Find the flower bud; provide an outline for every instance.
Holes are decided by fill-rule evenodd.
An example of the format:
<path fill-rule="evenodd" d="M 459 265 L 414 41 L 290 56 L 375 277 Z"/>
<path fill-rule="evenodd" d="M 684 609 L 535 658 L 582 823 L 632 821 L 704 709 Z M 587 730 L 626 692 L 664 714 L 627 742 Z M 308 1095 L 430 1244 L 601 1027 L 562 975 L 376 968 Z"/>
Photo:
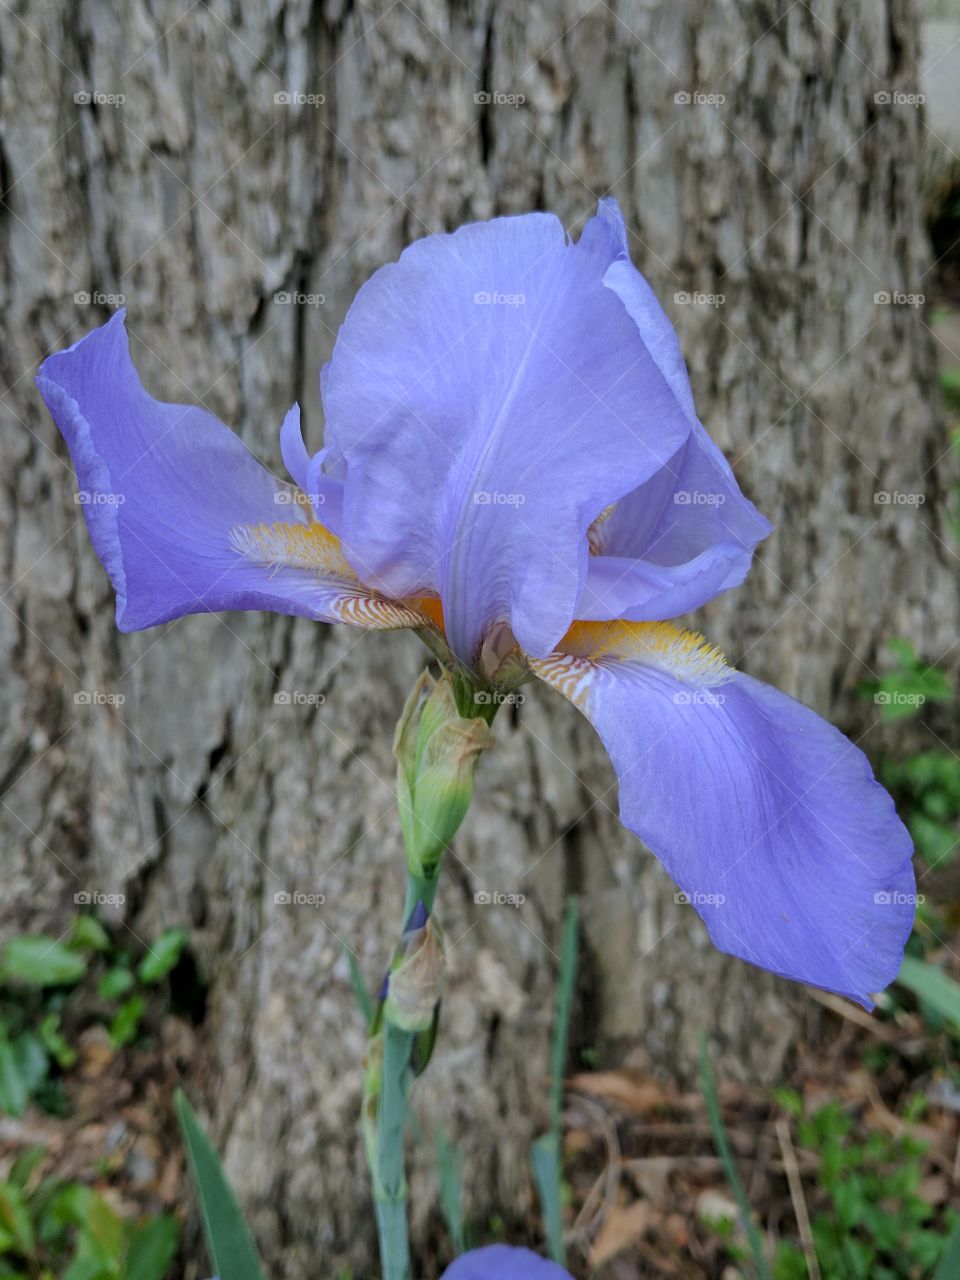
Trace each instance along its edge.
<path fill-rule="evenodd" d="M 389 1021 L 403 1030 L 413 1032 L 424 1032 L 432 1027 L 439 998 L 445 965 L 441 930 L 433 919 L 428 919 L 423 928 L 405 935 L 404 946 L 406 952 L 389 974 L 384 1014 Z"/>
<path fill-rule="evenodd" d="M 477 757 L 494 742 L 488 723 L 480 717 L 464 718 L 459 714 L 451 681 L 447 673 L 436 681 L 425 672 L 413 689 L 397 727 L 393 750 L 398 760 L 398 796 L 401 820 L 411 874 L 422 878 L 433 876 L 441 856 L 462 822 L 471 801 Z"/>

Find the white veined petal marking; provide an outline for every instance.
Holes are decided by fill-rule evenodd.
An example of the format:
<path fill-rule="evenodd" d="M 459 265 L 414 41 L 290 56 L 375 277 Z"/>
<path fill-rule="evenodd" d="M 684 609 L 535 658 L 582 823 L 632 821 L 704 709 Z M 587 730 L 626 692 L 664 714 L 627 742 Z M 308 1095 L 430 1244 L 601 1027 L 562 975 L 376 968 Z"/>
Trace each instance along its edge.
<path fill-rule="evenodd" d="M 339 539 L 322 525 L 315 521 L 299 523 L 266 523 L 234 526 L 230 531 L 230 544 L 237 553 L 276 572 L 283 568 L 293 568 L 313 575 L 322 582 L 338 589 L 326 607 L 338 620 L 346 624 L 374 629 L 392 629 L 424 626 L 426 619 L 419 613 L 364 587 L 342 554 Z"/>
<path fill-rule="evenodd" d="M 330 607 L 340 621 L 345 624 L 383 630 L 423 626 L 425 620 L 401 604 L 370 593 L 345 593 Z"/>
<path fill-rule="evenodd" d="M 530 659 L 530 664 L 536 675 L 549 684 L 572 703 L 581 708 L 585 706 L 587 697 L 597 669 L 590 659 L 567 653 L 555 652 L 544 659 Z"/>
<path fill-rule="evenodd" d="M 531 664 L 536 673 L 576 705 L 583 706 L 599 668 L 605 668 L 626 674 L 630 667 L 652 668 L 699 690 L 713 688 L 729 679 L 732 673 L 722 652 L 698 634 L 665 622 L 611 622 L 573 623 L 554 653 L 541 660 L 532 659 Z"/>
<path fill-rule="evenodd" d="M 605 547 L 607 531 L 605 526 L 616 508 L 617 503 L 611 503 L 594 520 L 588 528 L 587 537 L 590 555 L 599 555 L 603 553 Z"/>

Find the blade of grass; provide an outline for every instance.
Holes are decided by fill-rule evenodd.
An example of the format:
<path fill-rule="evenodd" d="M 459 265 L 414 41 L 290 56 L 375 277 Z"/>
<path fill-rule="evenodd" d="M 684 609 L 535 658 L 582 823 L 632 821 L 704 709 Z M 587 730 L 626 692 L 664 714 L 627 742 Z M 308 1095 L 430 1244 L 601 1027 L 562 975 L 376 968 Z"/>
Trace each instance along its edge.
<path fill-rule="evenodd" d="M 462 1158 L 452 1143 L 442 1125 L 437 1125 L 435 1141 L 440 1189 L 441 1209 L 457 1256 L 465 1252 L 465 1243 L 463 1219 Z"/>
<path fill-rule="evenodd" d="M 568 1047 L 569 1027 L 576 970 L 578 922 L 578 905 L 576 899 L 570 898 L 566 907 L 561 954 L 561 963 L 557 994 L 551 1058 L 551 1126 L 555 1132 L 559 1133 L 562 1121 L 564 1090 L 564 1075 Z"/>
<path fill-rule="evenodd" d="M 762 1240 L 751 1215 L 751 1209 L 744 1190 L 723 1125 L 715 1079 L 710 1062 L 705 1033 L 701 1033 L 699 1051 L 701 1087 L 706 1101 L 709 1122 L 715 1147 L 723 1165 L 727 1179 L 736 1200 L 743 1228 L 747 1238 L 757 1275 L 762 1280 L 771 1280 L 771 1274 L 764 1254 Z"/>
<path fill-rule="evenodd" d="M 183 1092 L 178 1090 L 175 1100 L 180 1125 L 187 1147 L 193 1181 L 200 1203 L 205 1236 L 216 1274 L 226 1280 L 265 1280 L 253 1241 L 240 1208 L 227 1179 L 215 1149 L 204 1131 Z"/>
<path fill-rule="evenodd" d="M 356 955 L 347 948 L 344 948 L 349 968 L 351 983 L 359 1006 L 362 1012 L 365 1023 L 369 1026 L 372 1021 L 375 1006 L 367 988 Z"/>
<path fill-rule="evenodd" d="M 942 1017 L 953 1023 L 955 1027 L 960 1027 L 960 984 L 934 965 L 911 956 L 905 956 L 896 981 L 906 987 L 923 1003 L 927 1005 Z"/>
<path fill-rule="evenodd" d="M 564 1072 L 568 1050 L 569 1028 L 576 971 L 578 923 L 578 908 L 576 900 L 571 897 L 566 906 L 550 1060 L 550 1129 L 533 1144 L 531 1156 L 534 1175 L 540 1196 L 545 1222 L 548 1249 L 551 1259 L 561 1265 L 565 1265 L 566 1258 L 563 1229 L 562 1156 L 562 1126 L 564 1091 Z"/>

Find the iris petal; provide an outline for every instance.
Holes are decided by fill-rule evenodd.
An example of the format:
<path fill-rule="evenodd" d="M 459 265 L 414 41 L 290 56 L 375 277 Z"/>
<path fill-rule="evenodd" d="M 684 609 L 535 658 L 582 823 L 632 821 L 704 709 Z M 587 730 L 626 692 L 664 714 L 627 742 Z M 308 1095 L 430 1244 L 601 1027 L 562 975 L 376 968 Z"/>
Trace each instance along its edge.
<path fill-rule="evenodd" d="M 281 426 L 280 439 L 281 453 L 285 467 L 297 486 L 302 490 L 307 491 L 307 473 L 310 460 L 310 456 L 303 439 L 299 404 L 294 404 L 287 413 Z"/>
<path fill-rule="evenodd" d="M 572 1280 L 570 1273 L 557 1264 L 542 1258 L 528 1250 L 504 1245 L 494 1245 L 471 1251 L 457 1258 L 443 1274 L 442 1280 Z"/>
<path fill-rule="evenodd" d="M 572 628 L 553 656 L 533 663 L 534 671 L 581 709 L 603 740 L 619 779 L 621 820 L 655 852 L 704 921 L 716 946 L 781 975 L 846 995 L 871 1008 L 871 996 L 895 978 L 913 918 L 915 897 L 910 838 L 860 750 L 820 717 L 779 691 L 726 667 L 720 654 L 694 635 L 664 623 L 583 623 Z"/>
<path fill-rule="evenodd" d="M 618 295 L 603 280 L 621 249 L 607 219 L 593 218 L 575 245 L 567 242 L 558 219 L 546 214 L 532 214 L 465 226 L 452 235 L 433 235 L 416 243 L 362 287 L 341 330 L 323 386 L 328 440 L 339 447 L 347 463 L 342 530 L 345 552 L 361 576 L 395 597 L 434 591 L 442 598 L 450 646 L 465 662 L 473 663 L 484 633 L 494 622 L 507 621 L 526 651 L 544 656 L 568 627 L 587 567 L 586 531 L 601 510 L 654 475 L 683 446 L 691 422 Z"/>
<path fill-rule="evenodd" d="M 620 251 L 603 276 L 606 287 L 616 294 L 633 320 L 648 351 L 691 423 L 690 436 L 660 471 L 620 501 L 604 526 L 588 568 L 576 615 L 579 619 L 663 620 L 700 607 L 720 592 L 740 584 L 748 571 L 756 544 L 770 533 L 771 525 L 741 493 L 727 461 L 697 419 L 692 392 L 677 334 L 646 280 L 630 262 L 626 229 L 616 201 L 609 199 L 600 202 L 599 216 L 609 228 Z"/>
<path fill-rule="evenodd" d="M 740 584 L 748 572 L 756 544 L 770 533 L 771 525 L 741 493 L 727 461 L 696 420 L 689 439 L 661 471 L 618 502 L 594 537 L 595 554 L 591 556 L 576 612 L 579 619 L 665 620 L 700 607 L 720 593 Z"/>
<path fill-rule="evenodd" d="M 408 610 L 381 599 L 363 587 L 338 551 L 324 550 L 321 563 L 298 565 L 248 554 L 235 530 L 276 527 L 318 530 L 301 495 L 266 471 L 232 432 L 203 408 L 157 402 L 144 390 L 130 357 L 122 312 L 78 344 L 45 360 L 37 384 L 70 450 L 77 474 L 81 501 L 93 544 L 117 591 L 117 624 L 122 631 L 140 630 L 191 613 L 252 608 L 379 627 L 417 625 L 420 620 Z M 301 470 L 298 412 L 291 409 L 284 424 L 284 451 L 295 471 Z"/>
<path fill-rule="evenodd" d="M 343 485 L 341 481 L 332 476 L 328 469 L 331 459 L 332 450 L 328 447 L 320 451 L 311 458 L 307 470 L 305 489 L 309 497 L 317 518 L 333 531 L 339 534 L 342 522 Z"/>

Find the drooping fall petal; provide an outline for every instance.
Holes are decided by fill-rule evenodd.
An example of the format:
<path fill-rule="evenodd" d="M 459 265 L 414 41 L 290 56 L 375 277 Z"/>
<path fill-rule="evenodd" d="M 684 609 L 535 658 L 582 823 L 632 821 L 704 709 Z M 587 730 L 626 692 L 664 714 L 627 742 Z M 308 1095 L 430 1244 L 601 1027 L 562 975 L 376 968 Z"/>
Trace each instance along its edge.
<path fill-rule="evenodd" d="M 720 653 L 697 636 L 666 623 L 577 623 L 551 657 L 533 663 L 535 671 L 585 713 L 603 741 L 618 776 L 621 820 L 659 857 L 690 904 L 700 913 L 716 946 L 762 967 L 851 997 L 865 1005 L 896 976 L 914 913 L 915 889 L 909 836 L 861 750 L 819 716 L 779 691 L 729 668 Z"/>

